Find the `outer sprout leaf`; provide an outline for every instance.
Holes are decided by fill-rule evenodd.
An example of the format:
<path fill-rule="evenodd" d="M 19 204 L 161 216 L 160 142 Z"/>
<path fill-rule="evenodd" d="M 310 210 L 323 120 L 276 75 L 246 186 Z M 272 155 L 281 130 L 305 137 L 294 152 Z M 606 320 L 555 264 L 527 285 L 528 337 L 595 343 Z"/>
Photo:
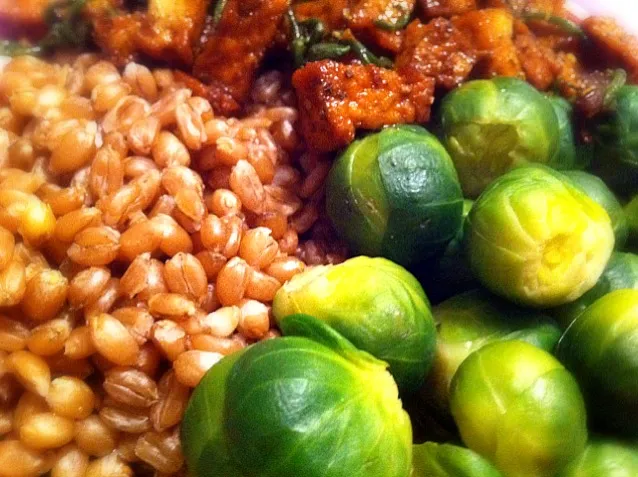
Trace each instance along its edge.
<path fill-rule="evenodd" d="M 245 351 L 245 349 L 224 358 L 209 370 L 195 390 L 190 400 L 182 422 L 182 443 L 188 466 L 195 475 L 210 477 L 245 477 L 230 460 L 227 442 L 223 427 L 227 380 L 232 368 Z"/>
<path fill-rule="evenodd" d="M 573 107 L 567 100 L 557 95 L 553 96 L 548 95 L 547 98 L 551 104 L 558 120 L 559 132 L 559 146 L 554 156 L 548 164 L 553 168 L 557 170 L 565 170 L 584 169 L 588 164 L 583 160 L 583 156 L 578 154 L 572 122 L 572 117 Z"/>
<path fill-rule="evenodd" d="M 413 446 L 413 469 L 411 477 L 503 477 L 501 473 L 486 459 L 469 449 L 449 444 L 439 444 L 432 442 L 427 442 L 423 444 Z"/>
<path fill-rule="evenodd" d="M 247 475 L 265 477 L 341 477 L 408 477 L 411 458 L 411 434 L 409 420 L 402 408 L 394 381 L 381 366 L 361 366 L 335 353 L 330 349 L 306 338 L 285 337 L 264 342 L 250 348 L 236 363 L 230 377 L 225 411 L 226 419 L 225 427 L 231 443 L 229 452 Z"/>
<path fill-rule="evenodd" d="M 305 314 L 294 314 L 286 317 L 277 324 L 285 336 L 298 336 L 305 337 L 322 344 L 348 359 L 355 361 L 368 362 L 376 365 L 387 366 L 383 361 L 378 360 L 368 353 L 359 350 L 350 342 L 326 323 L 312 316 Z"/>
<path fill-rule="evenodd" d="M 592 439 L 581 455 L 571 463 L 560 473 L 558 477 L 632 477 L 638 474 L 638 445 L 620 441 L 597 437 Z"/>
<path fill-rule="evenodd" d="M 596 176 L 583 171 L 565 171 L 564 174 L 575 183 L 584 190 L 589 197 L 605 209 L 611 220 L 614 232 L 616 249 L 623 249 L 628 236 L 628 224 L 626 215 L 621 205 L 615 195 L 606 185 L 603 180 Z"/>

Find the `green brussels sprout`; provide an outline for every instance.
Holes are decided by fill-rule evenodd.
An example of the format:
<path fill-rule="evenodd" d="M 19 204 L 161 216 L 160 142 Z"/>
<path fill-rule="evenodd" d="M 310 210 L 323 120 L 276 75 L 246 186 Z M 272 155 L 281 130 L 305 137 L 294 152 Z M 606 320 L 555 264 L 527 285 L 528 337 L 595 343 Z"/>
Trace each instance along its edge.
<path fill-rule="evenodd" d="M 464 226 L 461 226 L 457 235 L 448 245 L 442 255 L 431 259 L 413 271 L 421 283 L 429 299 L 434 302 L 440 302 L 450 297 L 479 286 L 471 271 L 463 247 Z M 463 220 L 465 220 L 473 204 L 473 200 L 465 199 L 463 203 Z"/>
<path fill-rule="evenodd" d="M 449 413 L 449 390 L 450 384 L 459 366 L 471 353 L 492 342 L 508 340 L 521 340 L 550 352 L 554 349 L 561 335 L 558 325 L 550 318 L 536 311 L 523 309 L 502 300 L 481 290 L 473 290 L 447 300 L 433 308 L 437 331 L 436 353 L 431 371 L 420 393 L 424 400 L 434 406 L 438 412 Z"/>
<path fill-rule="evenodd" d="M 637 350 L 638 338 L 638 290 L 632 289 L 614 291 L 602 297 L 584 311 L 565 332 L 557 347 L 557 355 L 567 368 L 572 371 L 580 383 L 586 398 L 591 418 L 598 428 L 621 432 L 633 437 L 638 437 L 638 356 Z"/>
<path fill-rule="evenodd" d="M 292 336 L 260 342 L 246 349 L 240 356 L 229 362 L 224 359 L 212 368 L 196 389 L 187 409 L 183 425 L 184 447 L 188 466 L 200 477 L 341 477 L 345 475 L 357 477 L 408 477 L 411 469 L 412 451 L 412 436 L 409 418 L 401 406 L 396 384 L 386 369 L 386 364 L 359 350 L 324 323 L 306 316 L 292 318 L 291 328 L 313 337 Z M 215 370 L 220 364 L 224 370 Z"/>
<path fill-rule="evenodd" d="M 402 392 L 410 392 L 419 388 L 430 368 L 434 353 L 436 333 L 428 299 L 417 280 L 404 268 L 383 258 L 356 257 L 338 265 L 315 267 L 295 276 L 278 291 L 273 302 L 273 315 L 278 323 L 287 316 L 299 313 L 308 314 L 326 322 L 359 348 L 388 363 L 392 374 L 395 378 Z"/>
<path fill-rule="evenodd" d="M 441 108 L 441 120 L 445 144 L 457 169 L 464 194 L 468 197 L 475 198 L 495 179 L 515 167 L 529 163 L 550 164 L 559 149 L 559 123 L 550 101 L 527 82 L 518 79 L 501 77 L 488 80 L 478 80 L 467 82 L 451 92 L 444 98 Z"/>
<path fill-rule="evenodd" d="M 567 100 L 559 96 L 552 95 L 546 97 L 552 106 L 558 120 L 559 134 L 559 146 L 553 158 L 549 161 L 548 165 L 557 170 L 569 170 L 585 168 L 586 164 L 583 161 L 583 155 L 577 150 L 572 123 L 572 117 L 573 107 Z"/>
<path fill-rule="evenodd" d="M 610 219 L 605 210 L 591 199 L 578 187 L 563 175 L 545 166 L 516 168 L 496 180 L 475 203 L 466 221 L 464 241 L 471 269 L 482 284 L 493 292 L 520 304 L 538 307 L 557 306 L 577 299 L 595 285 L 605 267 L 614 247 L 614 235 Z"/>
<path fill-rule="evenodd" d="M 589 197 L 605 209 L 611 220 L 615 238 L 615 249 L 622 249 L 627 240 L 628 232 L 628 224 L 626 216 L 622 206 L 614 194 L 601 179 L 593 175 L 583 171 L 567 171 L 563 173 L 584 190 Z"/>
<path fill-rule="evenodd" d="M 616 93 L 610 111 L 601 116 L 594 131 L 595 154 L 594 167 L 595 173 L 603 178 L 613 188 L 619 192 L 629 194 L 638 192 L 638 85 L 628 85 L 620 88 Z"/>
<path fill-rule="evenodd" d="M 488 461 L 471 450 L 462 447 L 449 444 L 439 444 L 432 442 L 427 442 L 423 444 L 413 446 L 413 467 L 411 477 L 503 477 L 501 473 Z"/>
<path fill-rule="evenodd" d="M 489 344 L 471 354 L 460 366 L 451 384 L 451 410 L 465 444 L 471 449 L 493 462 L 498 469 L 509 477 L 552 477 L 574 458 L 582 452 L 587 440 L 586 414 L 584 401 L 576 381 L 568 371 L 549 353 L 528 343 L 520 341 L 505 341 Z"/>
<path fill-rule="evenodd" d="M 455 168 L 447 152 L 435 136 L 419 126 L 393 126 L 354 142 L 336 161 L 327 180 L 326 197 L 326 210 L 338 233 L 356 254 L 385 257 L 403 265 L 415 263 L 442 252 L 447 244 L 455 237 L 462 223 L 463 198 Z"/>
<path fill-rule="evenodd" d="M 574 301 L 553 309 L 549 311 L 564 329 L 565 329 L 583 312 L 594 302 L 605 295 L 613 291 L 621 289 L 638 289 L 638 255 L 627 253 L 614 252 L 611 257 L 605 270 L 595 286 L 578 299 Z"/>
<path fill-rule="evenodd" d="M 606 439 L 596 439 L 589 443 L 582 454 L 565 468 L 557 477 L 634 477 L 638 475 L 638 447 L 627 443 Z"/>

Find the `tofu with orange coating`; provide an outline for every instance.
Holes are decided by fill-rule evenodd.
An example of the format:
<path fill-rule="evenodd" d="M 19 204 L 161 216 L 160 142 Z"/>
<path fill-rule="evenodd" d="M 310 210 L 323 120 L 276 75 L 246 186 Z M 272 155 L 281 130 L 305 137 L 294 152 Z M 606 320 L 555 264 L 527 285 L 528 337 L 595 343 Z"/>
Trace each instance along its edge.
<path fill-rule="evenodd" d="M 374 65 L 345 64 L 330 60 L 307 63 L 293 75 L 293 85 L 297 93 L 302 132 L 309 146 L 316 151 L 334 151 L 352 142 L 358 129 L 373 130 L 392 124 L 426 122 L 429 118 L 434 92 L 434 78 L 423 78 L 419 84 L 410 84 L 395 71 L 378 67 Z"/>
<path fill-rule="evenodd" d="M 228 0 L 219 22 L 208 37 L 194 63 L 193 75 L 205 83 L 218 82 L 227 87 L 234 98 L 241 104 L 247 99 L 256 73 L 267 50 L 273 43 L 288 6 L 288 0 Z"/>
<path fill-rule="evenodd" d="M 424 25 L 418 20 L 413 21 L 406 29 L 404 42 L 395 62 L 396 70 L 403 76 L 408 79 L 426 76 L 434 78 L 437 86 L 446 89 L 453 89 L 467 79 L 477 61 L 477 53 L 467 36 L 458 29 L 448 20 L 444 18 L 437 18 Z"/>
<path fill-rule="evenodd" d="M 193 50 L 203 30 L 208 2 L 204 0 L 149 0 L 147 12 L 126 13 L 117 11 L 113 15 L 97 14 L 93 16 L 94 36 L 97 44 L 117 63 L 125 63 L 136 57 L 140 53 L 159 61 L 174 61 L 189 67 L 193 62 Z"/>
<path fill-rule="evenodd" d="M 514 30 L 514 17 L 510 11 L 498 8 L 471 11 L 452 19 L 453 25 L 467 35 L 479 54 L 478 74 L 483 77 L 503 76 L 516 77 L 524 77 L 522 69 L 513 40 Z"/>

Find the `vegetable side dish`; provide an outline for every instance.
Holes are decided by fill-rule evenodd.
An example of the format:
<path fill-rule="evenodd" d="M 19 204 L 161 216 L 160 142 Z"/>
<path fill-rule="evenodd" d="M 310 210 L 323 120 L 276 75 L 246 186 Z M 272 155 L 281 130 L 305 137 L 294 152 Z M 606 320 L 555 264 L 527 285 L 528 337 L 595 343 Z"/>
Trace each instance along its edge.
<path fill-rule="evenodd" d="M 126 476 L 273 477 L 620 477 L 638 475 L 638 41 L 607 17 L 576 18 L 557 0 L 0 0 L 0 135 L 0 477 L 122 477 Z"/>

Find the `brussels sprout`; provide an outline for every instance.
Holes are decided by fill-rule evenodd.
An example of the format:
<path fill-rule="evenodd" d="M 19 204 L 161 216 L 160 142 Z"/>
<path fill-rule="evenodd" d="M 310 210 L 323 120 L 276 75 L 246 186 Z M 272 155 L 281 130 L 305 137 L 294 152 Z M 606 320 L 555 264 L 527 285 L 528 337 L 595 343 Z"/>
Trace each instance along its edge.
<path fill-rule="evenodd" d="M 638 356 L 638 289 L 612 291 L 598 300 L 584 311 L 568 328 L 557 346 L 557 356 L 575 375 L 584 391 L 593 422 L 600 428 L 624 433 L 638 438 Z"/>
<path fill-rule="evenodd" d="M 471 271 L 463 249 L 463 238 L 464 228 L 462 225 L 457 235 L 448 245 L 441 257 L 434 257 L 414 271 L 431 301 L 439 302 L 459 293 L 475 288 L 478 284 Z M 463 219 L 465 220 L 473 204 L 473 200 L 465 199 L 463 203 Z"/>
<path fill-rule="evenodd" d="M 578 152 L 575 141 L 572 123 L 572 115 L 573 109 L 571 104 L 565 99 L 559 96 L 546 96 L 552 106 L 558 120 L 559 136 L 559 145 L 555 155 L 548 164 L 555 169 L 560 170 L 565 170 L 582 169 L 587 165 L 582 162 L 583 155 Z"/>
<path fill-rule="evenodd" d="M 586 172 L 580 171 L 568 171 L 563 173 L 584 190 L 589 197 L 605 209 L 611 220 L 615 238 L 615 249 L 621 249 L 625 245 L 628 234 L 628 224 L 626 215 L 620 203 L 614 194 L 605 184 L 600 178 Z"/>
<path fill-rule="evenodd" d="M 551 103 L 527 82 L 512 78 L 496 78 L 489 80 L 479 80 L 467 82 L 444 97 L 441 109 L 441 119 L 445 144 L 456 166 L 464 194 L 474 199 L 495 179 L 514 167 L 528 163 L 550 164 L 559 149 L 559 123 Z"/>
<path fill-rule="evenodd" d="M 383 256 L 403 265 L 415 263 L 442 252 L 461 227 L 463 199 L 456 172 L 448 153 L 435 136 L 418 126 L 393 126 L 354 142 L 336 161 L 327 180 L 326 199 L 327 212 L 340 236 L 344 238 L 355 253 L 373 256 Z"/>
<path fill-rule="evenodd" d="M 438 332 L 435 359 L 430 373 L 421 391 L 421 395 L 435 406 L 438 412 L 448 413 L 449 401 L 449 387 L 454 375 L 461 364 L 471 353 L 492 342 L 508 340 L 521 340 L 551 352 L 559 340 L 561 333 L 560 329 L 552 319 L 537 312 L 520 308 L 480 290 L 473 290 L 452 298 L 436 306 L 433 310 Z"/>
<path fill-rule="evenodd" d="M 638 289 L 638 255 L 627 253 L 614 252 L 605 270 L 595 286 L 578 299 L 574 301 L 553 309 L 549 311 L 558 321 L 564 330 L 589 306 L 597 300 L 610 292 L 621 289 Z"/>
<path fill-rule="evenodd" d="M 413 467 L 411 477 L 502 477 L 501 473 L 487 460 L 469 449 L 449 444 L 439 444 L 432 442 L 413 446 Z"/>
<path fill-rule="evenodd" d="M 278 323 L 287 316 L 299 313 L 309 314 L 326 322 L 358 347 L 389 363 L 390 370 L 403 392 L 415 391 L 422 383 L 431 365 L 434 352 L 436 333 L 428 299 L 417 280 L 402 267 L 382 258 L 357 257 L 335 266 L 319 266 L 297 275 L 283 286 L 277 293 L 273 302 L 273 314 Z"/>
<path fill-rule="evenodd" d="M 294 336 L 260 342 L 247 349 L 230 364 L 225 359 L 211 369 L 193 395 L 184 420 L 184 446 L 188 465 L 201 477 L 341 477 L 345 475 L 359 477 L 408 477 L 411 469 L 412 437 L 409 419 L 401 406 L 396 385 L 386 368 L 386 364 L 361 351 L 320 321 L 307 317 L 294 317 L 292 328 L 302 329 L 314 339 Z M 220 371 L 215 370 L 220 365 L 225 367 Z"/>
<path fill-rule="evenodd" d="M 451 384 L 451 409 L 465 445 L 492 461 L 500 471 L 509 477 L 554 477 L 564 466 L 581 453 L 587 440 L 585 405 L 576 380 L 551 354 L 530 344 L 520 341 L 504 341 L 487 345 L 471 354 L 460 366 Z"/>
<path fill-rule="evenodd" d="M 545 166 L 516 168 L 494 182 L 475 203 L 466 221 L 464 239 L 471 268 L 481 283 L 493 292 L 520 304 L 541 307 L 557 306 L 576 299 L 592 288 L 602 273 L 614 248 L 614 234 L 608 214 L 565 176 Z"/>
<path fill-rule="evenodd" d="M 557 477 L 634 477 L 638 475 L 638 446 L 619 441 L 596 439 L 589 443 L 582 454 L 565 468 Z"/>
<path fill-rule="evenodd" d="M 595 150 L 594 171 L 619 192 L 626 193 L 638 193 L 638 86 L 631 85 L 620 88 L 615 95 L 611 111 L 601 117 L 594 131 Z"/>

